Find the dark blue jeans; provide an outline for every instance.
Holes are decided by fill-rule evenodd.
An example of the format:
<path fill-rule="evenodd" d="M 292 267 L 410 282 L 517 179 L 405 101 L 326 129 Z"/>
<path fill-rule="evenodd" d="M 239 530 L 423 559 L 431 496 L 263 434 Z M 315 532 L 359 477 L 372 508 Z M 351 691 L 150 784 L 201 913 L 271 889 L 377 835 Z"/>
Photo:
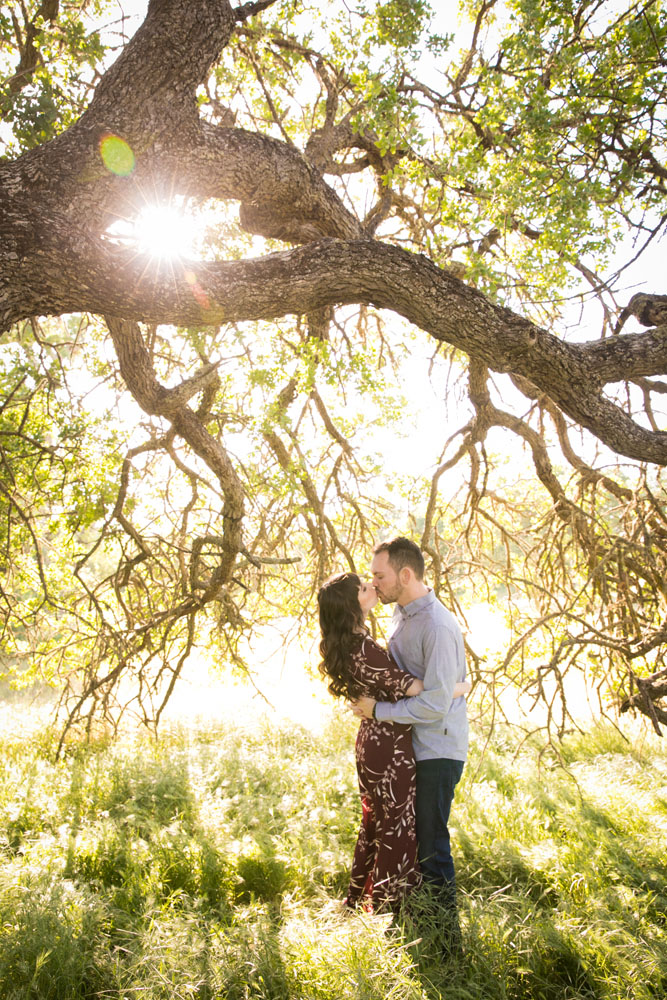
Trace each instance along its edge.
<path fill-rule="evenodd" d="M 431 884 L 434 889 L 443 888 L 454 906 L 456 888 L 454 867 L 450 846 L 448 824 L 455 787 L 463 773 L 464 761 L 450 759 L 431 759 L 416 762 L 416 824 L 420 864 L 424 881 Z"/>

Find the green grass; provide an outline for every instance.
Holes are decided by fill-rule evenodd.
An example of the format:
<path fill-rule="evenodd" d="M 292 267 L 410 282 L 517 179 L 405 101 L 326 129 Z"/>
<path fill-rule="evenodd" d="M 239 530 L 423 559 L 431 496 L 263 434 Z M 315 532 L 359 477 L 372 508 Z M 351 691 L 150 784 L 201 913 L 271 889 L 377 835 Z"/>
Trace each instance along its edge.
<path fill-rule="evenodd" d="M 353 721 L 335 721 L 318 737 L 295 725 L 261 721 L 251 730 L 226 725 L 165 734 L 157 741 L 134 739 L 70 747 L 65 758 L 55 763 L 53 733 L 0 740 L 0 996 L 5 1000 L 155 999 L 297 1000 L 432 1000 L 657 1000 L 667 993 L 667 755 L 654 739 L 634 748 L 611 729 L 600 729 L 564 744 L 565 767 L 548 763 L 527 745 L 515 760 L 512 732 L 502 733 L 479 761 L 474 750 L 456 797 L 453 823 L 465 957 L 454 963 L 442 960 L 438 929 L 442 916 L 434 902 L 417 897 L 406 919 L 389 927 L 385 918 L 342 914 L 338 902 L 344 893 L 359 815 L 353 757 Z"/>

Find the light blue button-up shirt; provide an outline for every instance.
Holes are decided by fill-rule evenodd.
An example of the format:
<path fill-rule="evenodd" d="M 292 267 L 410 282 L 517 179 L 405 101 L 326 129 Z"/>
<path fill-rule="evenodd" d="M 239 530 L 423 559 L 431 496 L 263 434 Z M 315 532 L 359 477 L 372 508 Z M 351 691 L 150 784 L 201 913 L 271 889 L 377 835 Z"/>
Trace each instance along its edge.
<path fill-rule="evenodd" d="M 402 699 L 395 703 L 379 702 L 376 707 L 376 718 L 412 725 L 414 753 L 417 760 L 440 758 L 466 760 L 468 744 L 468 726 L 466 698 L 452 698 L 455 683 L 464 680 L 466 673 L 464 643 L 460 627 L 453 616 L 436 597 L 432 590 L 403 607 L 397 604 L 394 611 L 389 650 L 399 666 L 424 682 L 424 692 L 414 697 Z"/>

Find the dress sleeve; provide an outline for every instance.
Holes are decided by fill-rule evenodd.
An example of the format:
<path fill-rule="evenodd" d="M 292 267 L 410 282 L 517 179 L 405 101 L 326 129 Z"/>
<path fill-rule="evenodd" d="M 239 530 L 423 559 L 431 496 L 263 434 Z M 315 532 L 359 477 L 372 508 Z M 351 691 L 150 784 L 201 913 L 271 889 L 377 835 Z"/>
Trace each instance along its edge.
<path fill-rule="evenodd" d="M 399 667 L 387 651 L 380 646 L 370 637 L 365 637 L 359 651 L 355 658 L 358 676 L 360 680 L 368 690 L 368 694 L 375 699 L 384 701 L 393 702 L 405 697 L 407 690 L 415 679 L 412 675 Z"/>

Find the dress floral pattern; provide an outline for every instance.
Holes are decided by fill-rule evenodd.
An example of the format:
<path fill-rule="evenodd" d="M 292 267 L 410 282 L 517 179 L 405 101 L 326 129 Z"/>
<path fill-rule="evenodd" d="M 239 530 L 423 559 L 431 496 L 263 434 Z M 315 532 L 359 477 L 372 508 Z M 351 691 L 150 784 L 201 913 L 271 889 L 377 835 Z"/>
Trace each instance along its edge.
<path fill-rule="evenodd" d="M 421 879 L 418 862 L 415 816 L 416 773 L 410 726 L 364 718 L 360 726 L 355 748 L 362 809 L 362 820 L 354 855 L 347 904 L 351 907 L 370 902 L 374 909 L 386 906 L 396 909 L 405 895 L 417 886 Z M 366 635 L 352 655 L 352 673 L 364 688 L 363 693 L 379 701 L 395 702 L 404 697 L 414 678 L 399 667 L 383 648 Z"/>

